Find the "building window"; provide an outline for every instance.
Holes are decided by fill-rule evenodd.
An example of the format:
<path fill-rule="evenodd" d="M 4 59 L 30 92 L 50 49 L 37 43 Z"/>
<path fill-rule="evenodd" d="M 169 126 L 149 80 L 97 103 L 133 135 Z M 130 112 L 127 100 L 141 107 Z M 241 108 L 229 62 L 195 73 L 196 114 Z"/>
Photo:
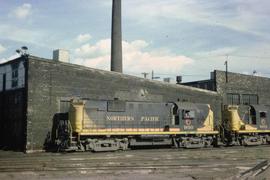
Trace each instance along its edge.
<path fill-rule="evenodd" d="M 11 87 L 14 88 L 18 86 L 18 65 L 20 64 L 13 64 L 12 67 L 12 80 Z"/>
<path fill-rule="evenodd" d="M 250 104 L 258 104 L 258 96 L 256 95 L 250 95 Z"/>
<path fill-rule="evenodd" d="M 239 105 L 240 103 L 240 95 L 239 94 L 229 93 L 227 95 L 227 104 L 235 105 Z"/>
<path fill-rule="evenodd" d="M 258 104 L 258 95 L 252 94 L 243 94 L 242 97 L 242 103 L 246 105 L 254 104 Z"/>
<path fill-rule="evenodd" d="M 14 70 L 13 72 L 12 70 L 12 88 L 13 88 L 18 86 L 18 70 Z"/>
<path fill-rule="evenodd" d="M 5 91 L 6 87 L 6 74 L 3 74 L 2 86 L 2 90 Z"/>

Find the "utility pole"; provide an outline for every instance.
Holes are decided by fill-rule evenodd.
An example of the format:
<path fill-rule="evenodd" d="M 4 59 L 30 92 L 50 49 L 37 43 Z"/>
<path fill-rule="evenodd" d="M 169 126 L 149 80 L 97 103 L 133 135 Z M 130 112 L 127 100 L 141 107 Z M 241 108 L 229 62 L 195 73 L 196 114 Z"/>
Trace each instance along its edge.
<path fill-rule="evenodd" d="M 150 73 L 142 72 L 144 73 L 141 73 L 144 77 L 146 79 L 148 74 Z"/>
<path fill-rule="evenodd" d="M 160 77 L 155 77 L 154 75 L 154 71 L 152 69 L 152 80 L 156 79 L 160 79 Z"/>
<path fill-rule="evenodd" d="M 225 74 L 226 78 L 226 83 L 228 83 L 228 55 L 226 55 L 226 60 L 224 65 L 226 66 L 226 70 Z"/>

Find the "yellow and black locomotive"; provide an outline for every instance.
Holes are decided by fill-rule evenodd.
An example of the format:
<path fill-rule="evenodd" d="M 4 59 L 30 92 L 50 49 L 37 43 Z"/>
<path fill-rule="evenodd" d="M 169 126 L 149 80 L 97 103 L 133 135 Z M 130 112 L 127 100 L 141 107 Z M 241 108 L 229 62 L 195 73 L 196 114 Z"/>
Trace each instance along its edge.
<path fill-rule="evenodd" d="M 128 102 L 117 100 L 108 101 L 82 100 L 72 100 L 70 104 L 70 109 L 68 115 L 68 120 L 64 120 L 58 124 L 56 131 L 55 142 L 60 150 L 103 151 L 124 150 L 134 146 L 157 145 L 173 145 L 176 147 L 194 148 L 201 147 L 207 147 L 212 146 L 218 135 L 218 131 L 214 130 L 214 120 L 213 113 L 209 105 L 205 104 L 198 104 L 183 102 L 154 103 L 148 102 Z"/>
<path fill-rule="evenodd" d="M 53 142 L 57 149 L 62 151 L 106 151 L 125 150 L 137 146 L 169 145 L 178 148 L 194 148 L 211 147 L 220 144 L 229 146 L 234 145 L 242 145 L 244 146 L 270 144 L 270 128 L 269 107 L 262 105 L 240 105 L 242 106 L 228 105 L 224 106 L 222 113 L 222 119 L 219 123 L 214 120 L 214 114 L 209 104 L 203 104 L 184 102 L 155 103 L 151 102 L 132 102 L 116 100 L 71 100 L 68 117 L 59 121 L 56 127 Z"/>
<path fill-rule="evenodd" d="M 263 105 L 240 105 L 238 106 L 234 105 L 225 106 L 223 113 L 223 121 L 221 127 L 221 132 L 222 138 L 227 145 L 242 145 L 246 146 L 251 145 L 261 145 L 270 143 L 270 121 L 268 111 L 269 113 L 270 107 Z"/>

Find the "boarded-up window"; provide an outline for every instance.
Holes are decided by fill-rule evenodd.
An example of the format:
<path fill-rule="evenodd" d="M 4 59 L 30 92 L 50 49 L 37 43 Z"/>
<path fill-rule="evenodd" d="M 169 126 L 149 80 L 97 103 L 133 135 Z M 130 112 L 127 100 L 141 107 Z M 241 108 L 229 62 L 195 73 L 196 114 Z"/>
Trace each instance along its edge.
<path fill-rule="evenodd" d="M 238 94 L 232 93 L 228 93 L 227 96 L 227 104 L 236 105 L 240 104 L 240 95 Z"/>

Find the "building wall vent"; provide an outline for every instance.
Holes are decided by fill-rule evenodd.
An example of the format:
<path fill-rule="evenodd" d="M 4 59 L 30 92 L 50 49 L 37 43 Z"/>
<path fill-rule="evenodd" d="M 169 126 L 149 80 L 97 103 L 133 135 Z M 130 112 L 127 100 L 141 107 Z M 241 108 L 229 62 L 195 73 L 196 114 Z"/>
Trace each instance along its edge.
<path fill-rule="evenodd" d="M 53 53 L 53 60 L 55 61 L 59 61 L 69 63 L 70 58 L 69 57 L 69 52 L 68 50 L 60 49 L 56 49 L 58 50 L 54 50 Z"/>

